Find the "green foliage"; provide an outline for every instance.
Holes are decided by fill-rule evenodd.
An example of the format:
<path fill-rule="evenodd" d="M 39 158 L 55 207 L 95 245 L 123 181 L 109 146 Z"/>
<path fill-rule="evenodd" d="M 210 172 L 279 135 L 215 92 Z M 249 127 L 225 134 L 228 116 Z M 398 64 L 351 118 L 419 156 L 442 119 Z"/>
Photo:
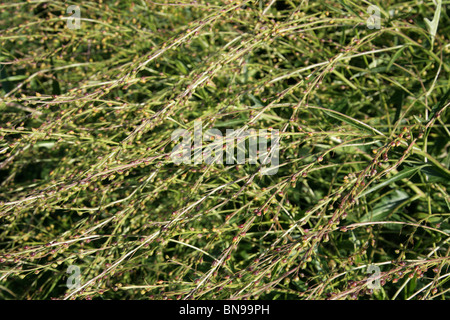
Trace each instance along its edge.
<path fill-rule="evenodd" d="M 360 1 L 162 1 L 11 1 L 0 5 L 0 299 L 448 299 L 450 237 L 449 164 L 449 41 L 450 27 L 447 1 L 439 1 L 439 14 L 433 3 L 421 1 L 387 1 L 372 3 L 381 7 L 381 30 L 366 27 L 368 2 Z M 174 144 L 170 135 L 180 127 L 192 133 L 195 121 L 202 121 L 204 129 L 274 128 L 280 131 L 280 166 L 276 175 L 262 175 L 256 164 L 174 164 L 170 157 Z M 68 5 L 81 6 L 81 29 L 67 28 Z M 66 285 L 69 265 L 80 266 L 81 288 L 69 290 Z M 381 288 L 372 290 L 368 286 L 370 264 L 380 267 Z"/>

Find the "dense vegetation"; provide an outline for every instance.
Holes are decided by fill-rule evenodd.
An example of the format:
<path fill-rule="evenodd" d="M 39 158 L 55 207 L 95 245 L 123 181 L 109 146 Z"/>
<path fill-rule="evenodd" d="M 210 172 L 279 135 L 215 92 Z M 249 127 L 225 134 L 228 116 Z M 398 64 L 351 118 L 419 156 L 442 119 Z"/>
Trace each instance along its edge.
<path fill-rule="evenodd" d="M 143 0 L 142 1 L 10 1 L 0 4 L 0 299 L 449 299 L 450 180 L 449 71 L 449 1 L 365 1 L 343 0 L 293 1 Z M 275 175 L 264 175 L 259 164 L 174 164 L 170 155 L 177 142 L 170 138 L 177 128 L 193 132 L 195 122 L 201 121 L 204 129 L 257 129 L 279 130 L 279 166 Z M 68 289 L 68 267 L 79 266 L 82 286 Z M 369 5 L 380 7 L 381 28 L 368 28 Z M 68 28 L 72 13 L 66 11 L 70 4 L 80 6 L 81 28 Z M 380 289 L 369 285 L 372 267 L 379 267 Z"/>

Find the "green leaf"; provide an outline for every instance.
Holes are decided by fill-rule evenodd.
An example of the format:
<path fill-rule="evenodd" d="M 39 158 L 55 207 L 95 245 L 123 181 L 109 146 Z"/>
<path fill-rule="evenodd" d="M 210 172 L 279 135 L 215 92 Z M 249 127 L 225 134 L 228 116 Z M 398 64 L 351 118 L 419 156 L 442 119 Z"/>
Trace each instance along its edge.
<path fill-rule="evenodd" d="M 430 20 L 426 18 L 424 19 L 427 25 L 428 25 L 428 29 L 432 37 L 432 44 L 434 43 L 434 39 L 436 34 L 439 22 L 440 14 L 441 14 L 442 0 L 433 0 L 434 4 L 436 5 L 436 9 L 433 20 L 431 22 Z"/>
<path fill-rule="evenodd" d="M 425 164 L 420 166 L 407 169 L 405 169 L 401 171 L 392 177 L 380 183 L 365 191 L 357 197 L 359 198 L 367 195 L 373 192 L 393 183 L 399 180 L 406 178 L 410 178 L 416 173 L 423 168 L 431 166 L 429 164 Z"/>
<path fill-rule="evenodd" d="M 189 73 L 188 69 L 185 64 L 181 61 L 180 60 L 176 60 L 175 63 L 179 70 L 185 75 L 187 75 Z"/>
<path fill-rule="evenodd" d="M 26 79 L 30 76 L 27 75 L 18 75 L 14 76 L 10 76 L 4 79 L 6 81 L 18 81 Z"/>
<path fill-rule="evenodd" d="M 448 99 L 450 95 L 450 89 L 448 89 L 440 101 L 432 108 L 431 113 L 429 117 L 430 120 L 428 121 L 433 121 L 433 118 L 436 113 L 437 112 L 441 110 L 446 102 L 448 102 Z"/>
<path fill-rule="evenodd" d="M 398 206 L 406 200 L 410 198 L 406 192 L 398 190 L 395 190 L 392 196 L 388 197 L 384 197 L 373 209 L 373 211 L 369 212 L 363 216 L 360 220 L 360 222 L 375 221 L 382 221 Z"/>
<path fill-rule="evenodd" d="M 390 69 L 397 58 L 401 55 L 403 51 L 407 46 L 405 44 L 405 46 L 401 48 L 397 51 L 389 62 L 386 69 L 386 72 L 390 71 Z"/>
<path fill-rule="evenodd" d="M 435 168 L 427 167 L 428 168 L 424 168 L 422 171 L 428 178 L 428 182 L 446 182 L 449 180 L 445 176 L 441 174 L 441 172 L 436 170 Z"/>
<path fill-rule="evenodd" d="M 253 95 L 249 93 L 247 94 L 255 104 L 255 105 L 251 107 L 263 107 L 265 106 L 262 101 L 261 101 Z"/>
<path fill-rule="evenodd" d="M 327 109 L 326 110 L 322 109 L 326 114 L 334 118 L 342 121 L 360 130 L 370 132 L 370 133 L 384 136 L 384 134 L 372 127 L 360 121 L 346 115 L 340 113 L 336 111 Z"/>
<path fill-rule="evenodd" d="M 359 16 L 360 15 L 356 12 L 349 6 L 343 1 L 342 0 L 338 0 L 338 2 L 350 12 L 352 12 L 355 16 Z"/>

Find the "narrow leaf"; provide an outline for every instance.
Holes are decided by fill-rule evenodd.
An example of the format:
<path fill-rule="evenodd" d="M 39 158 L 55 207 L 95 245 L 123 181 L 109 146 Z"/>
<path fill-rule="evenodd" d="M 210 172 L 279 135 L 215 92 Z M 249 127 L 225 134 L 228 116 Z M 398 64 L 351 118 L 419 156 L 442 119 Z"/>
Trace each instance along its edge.
<path fill-rule="evenodd" d="M 416 173 L 423 168 L 430 166 L 431 165 L 427 164 L 424 165 L 403 170 L 398 173 L 390 178 L 380 183 L 365 191 L 357 197 L 359 198 L 371 193 L 397 181 L 406 178 L 410 178 Z"/>

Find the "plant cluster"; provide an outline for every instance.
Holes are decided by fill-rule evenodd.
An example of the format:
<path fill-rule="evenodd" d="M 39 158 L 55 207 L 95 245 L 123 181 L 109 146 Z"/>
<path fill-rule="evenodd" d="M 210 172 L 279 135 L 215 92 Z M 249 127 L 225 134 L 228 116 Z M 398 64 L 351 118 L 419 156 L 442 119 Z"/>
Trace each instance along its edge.
<path fill-rule="evenodd" d="M 437 9 L 431 1 L 284 0 L 280 1 L 246 0 L 100 1 L 10 1 L 0 5 L 0 299 L 449 299 L 450 222 L 449 83 L 450 59 L 448 1 L 437 1 L 442 7 L 435 36 L 429 23 Z M 170 157 L 175 144 L 170 135 L 179 128 L 193 132 L 195 121 L 201 121 L 205 130 L 215 128 L 225 134 L 226 129 L 279 130 L 279 166 L 276 175 L 264 175 L 256 164 L 174 164 Z M 381 29 L 367 28 L 367 7 L 372 4 L 381 7 Z M 80 6 L 81 28 L 73 29 L 67 27 L 69 5 Z M 81 286 L 67 289 L 68 269 L 72 265 L 80 267 Z M 378 266 L 380 288 L 371 289 L 368 266 Z"/>

